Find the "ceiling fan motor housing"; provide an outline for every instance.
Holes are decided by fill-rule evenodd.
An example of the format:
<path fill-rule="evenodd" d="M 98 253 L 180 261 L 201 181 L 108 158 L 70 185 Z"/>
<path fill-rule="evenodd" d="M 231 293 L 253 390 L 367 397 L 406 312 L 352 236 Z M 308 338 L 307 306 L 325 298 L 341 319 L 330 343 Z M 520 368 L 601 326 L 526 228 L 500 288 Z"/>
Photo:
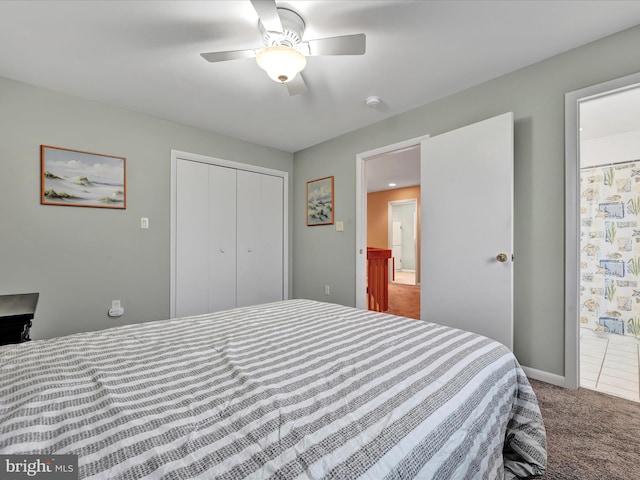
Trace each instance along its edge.
<path fill-rule="evenodd" d="M 283 29 L 283 32 L 273 32 L 267 31 L 262 22 L 259 19 L 259 26 L 265 46 L 285 46 L 293 48 L 298 48 L 302 43 L 302 38 L 304 33 L 305 25 L 304 20 L 295 12 L 289 9 L 281 8 L 277 8 Z"/>

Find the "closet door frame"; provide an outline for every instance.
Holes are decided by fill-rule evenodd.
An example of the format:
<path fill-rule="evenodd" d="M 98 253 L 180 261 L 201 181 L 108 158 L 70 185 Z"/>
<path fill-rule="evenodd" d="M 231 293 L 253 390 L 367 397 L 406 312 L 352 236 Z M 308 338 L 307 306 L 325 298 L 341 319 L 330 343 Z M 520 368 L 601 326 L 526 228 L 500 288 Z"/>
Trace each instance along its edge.
<path fill-rule="evenodd" d="M 190 161 L 236 169 L 251 172 L 275 176 L 283 178 L 283 299 L 288 299 L 289 285 L 289 268 L 288 263 L 289 259 L 288 236 L 289 229 L 288 222 L 289 192 L 288 172 L 232 161 L 176 150 L 171 150 L 170 232 L 170 318 L 176 318 L 176 277 L 177 219 L 176 215 L 177 209 L 177 168 L 178 160 Z"/>

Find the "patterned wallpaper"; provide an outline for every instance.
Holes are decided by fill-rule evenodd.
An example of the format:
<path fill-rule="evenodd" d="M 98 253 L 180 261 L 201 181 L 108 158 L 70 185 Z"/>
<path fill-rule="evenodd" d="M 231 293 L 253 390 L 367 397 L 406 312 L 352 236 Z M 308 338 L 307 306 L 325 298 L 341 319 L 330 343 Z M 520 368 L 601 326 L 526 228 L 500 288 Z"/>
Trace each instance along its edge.
<path fill-rule="evenodd" d="M 586 168 L 581 170 L 581 246 L 580 265 L 581 269 L 580 318 L 581 326 L 604 332 L 640 337 L 640 160 L 627 163 Z"/>

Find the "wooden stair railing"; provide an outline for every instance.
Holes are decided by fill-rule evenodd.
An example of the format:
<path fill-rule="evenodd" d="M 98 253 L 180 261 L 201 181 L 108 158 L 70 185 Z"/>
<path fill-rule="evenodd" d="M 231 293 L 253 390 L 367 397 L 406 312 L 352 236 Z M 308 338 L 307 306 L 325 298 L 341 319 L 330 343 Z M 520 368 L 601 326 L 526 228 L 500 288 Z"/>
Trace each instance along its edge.
<path fill-rule="evenodd" d="M 388 310 L 388 261 L 392 254 L 391 250 L 372 247 L 367 247 L 367 308 L 371 310 L 383 312 Z"/>

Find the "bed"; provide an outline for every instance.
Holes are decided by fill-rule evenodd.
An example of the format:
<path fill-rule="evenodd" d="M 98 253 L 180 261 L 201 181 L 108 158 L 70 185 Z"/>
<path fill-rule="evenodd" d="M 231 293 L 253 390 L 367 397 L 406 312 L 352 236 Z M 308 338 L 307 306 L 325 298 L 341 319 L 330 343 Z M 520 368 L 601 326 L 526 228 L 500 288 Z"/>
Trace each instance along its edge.
<path fill-rule="evenodd" d="M 191 317 L 150 322 L 0 347 L 0 454 L 77 454 L 79 478 L 102 479 L 268 479 L 472 479 L 533 478 L 544 473 L 546 464 L 545 431 L 534 393 L 513 354 L 503 345 L 478 335 L 428 322 L 309 300 L 289 300 Z"/>

